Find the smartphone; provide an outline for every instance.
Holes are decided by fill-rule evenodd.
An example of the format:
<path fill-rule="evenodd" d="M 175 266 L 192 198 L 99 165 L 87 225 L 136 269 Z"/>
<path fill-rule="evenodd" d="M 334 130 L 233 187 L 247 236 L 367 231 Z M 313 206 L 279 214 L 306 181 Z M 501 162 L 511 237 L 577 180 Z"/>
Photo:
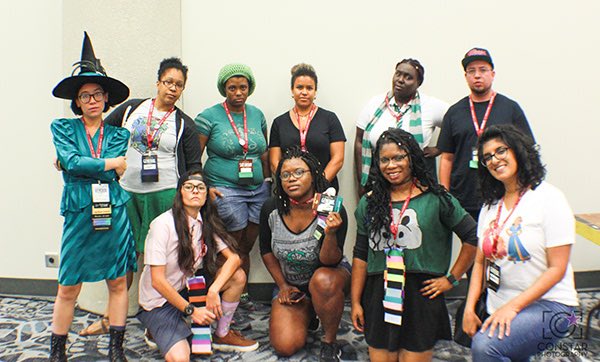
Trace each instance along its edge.
<path fill-rule="evenodd" d="M 290 297 L 290 301 L 294 303 L 298 303 L 299 302 L 306 297 L 306 294 L 300 291 L 295 291 L 291 293 Z"/>

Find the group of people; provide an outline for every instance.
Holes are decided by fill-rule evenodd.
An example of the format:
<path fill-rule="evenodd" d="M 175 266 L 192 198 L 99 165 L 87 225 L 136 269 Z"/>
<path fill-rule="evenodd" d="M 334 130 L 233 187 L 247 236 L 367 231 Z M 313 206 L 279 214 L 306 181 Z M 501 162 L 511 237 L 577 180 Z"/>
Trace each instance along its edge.
<path fill-rule="evenodd" d="M 54 96 L 69 100 L 77 118 L 53 120 L 51 130 L 65 184 L 60 208 L 64 219 L 58 292 L 52 322 L 51 361 L 65 361 L 67 335 L 82 282 L 106 280 L 109 291 L 107 314 L 98 325 L 110 333 L 109 360 L 126 361 L 123 346 L 127 306 L 127 290 L 139 256 L 145 261 L 139 284 L 139 318 L 146 329 L 146 340 L 156 345 L 167 361 L 188 361 L 192 350 L 190 321 L 198 325 L 213 325 L 212 349 L 226 351 L 253 351 L 259 344 L 230 327 L 237 308 L 253 308 L 246 291 L 251 251 L 258 237 L 261 257 L 274 282 L 268 338 L 279 356 L 291 356 L 305 345 L 308 332 L 323 326 L 320 361 L 337 361 L 341 353 L 336 338 L 346 296 L 350 295 L 352 323 L 365 336 L 371 360 L 431 361 L 435 342 L 452 337 L 444 296 L 473 265 L 461 329 L 473 337 L 472 352 L 475 361 L 523 360 L 535 353 L 544 326 L 543 311 L 570 314 L 578 304 L 569 257 L 574 238 L 574 219 L 562 192 L 543 181 L 545 170 L 524 113 L 516 102 L 491 90 L 495 69 L 489 51 L 475 47 L 466 54 L 462 62 L 471 94 L 450 107 L 445 102 L 418 92 L 426 71 L 417 59 L 405 59 L 395 66 L 391 90 L 370 100 L 358 119 L 354 147 L 356 172 L 361 197 L 355 212 L 357 227 L 352 262 L 344 254 L 349 219 L 343 205 L 317 213 L 320 198 L 334 197 L 341 187 L 337 176 L 344 163 L 345 132 L 336 114 L 315 104 L 318 80 L 314 67 L 303 63 L 292 67 L 291 91 L 295 106 L 273 120 L 269 134 L 265 114 L 246 102 L 257 86 L 251 68 L 242 64 L 225 65 L 218 74 L 217 87 L 224 100 L 203 111 L 193 120 L 175 106 L 187 83 L 187 69 L 178 58 L 163 59 L 158 70 L 156 98 L 128 100 L 103 119 L 108 108 L 126 100 L 130 91 L 123 83 L 106 75 L 85 33 L 82 57 L 72 75 L 55 86 Z M 195 306 L 187 287 L 201 276 L 207 280 L 203 307 Z M 463 241 L 456 261 L 450 266 L 453 232 Z M 486 289 L 486 319 L 475 313 L 475 306 Z M 431 142 L 436 127 L 442 129 L 436 146 Z M 436 158 L 440 153 L 439 180 L 436 174 Z M 206 149 L 207 159 L 202 168 L 201 157 Z"/>

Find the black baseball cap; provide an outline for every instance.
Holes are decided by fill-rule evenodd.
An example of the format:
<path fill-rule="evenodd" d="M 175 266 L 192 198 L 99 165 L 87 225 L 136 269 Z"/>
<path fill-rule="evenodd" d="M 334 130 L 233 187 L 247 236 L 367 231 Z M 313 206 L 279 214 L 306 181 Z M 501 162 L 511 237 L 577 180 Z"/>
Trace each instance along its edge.
<path fill-rule="evenodd" d="M 471 62 L 478 60 L 482 60 L 489 63 L 494 70 L 494 65 L 490 54 L 488 50 L 481 48 L 473 48 L 467 52 L 463 59 L 462 64 L 465 71 L 467 67 Z"/>

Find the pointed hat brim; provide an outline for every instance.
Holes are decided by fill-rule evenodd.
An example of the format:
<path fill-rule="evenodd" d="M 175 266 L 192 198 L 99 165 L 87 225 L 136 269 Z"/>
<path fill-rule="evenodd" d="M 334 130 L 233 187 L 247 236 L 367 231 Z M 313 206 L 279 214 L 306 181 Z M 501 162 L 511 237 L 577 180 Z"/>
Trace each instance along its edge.
<path fill-rule="evenodd" d="M 73 100 L 77 97 L 79 89 L 85 84 L 91 83 L 98 84 L 102 87 L 105 92 L 108 92 L 108 104 L 111 106 L 121 103 L 129 97 L 129 89 L 125 84 L 118 80 L 99 73 L 81 73 L 81 74 L 69 77 L 64 79 L 53 89 L 52 93 L 55 97 L 69 100 Z"/>

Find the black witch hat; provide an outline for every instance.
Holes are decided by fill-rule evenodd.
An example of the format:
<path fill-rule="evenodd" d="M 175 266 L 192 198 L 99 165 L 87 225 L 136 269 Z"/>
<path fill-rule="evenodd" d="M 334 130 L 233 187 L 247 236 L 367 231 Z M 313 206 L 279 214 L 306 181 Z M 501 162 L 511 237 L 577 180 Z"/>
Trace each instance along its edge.
<path fill-rule="evenodd" d="M 82 49 L 81 61 L 72 64 L 75 66 L 70 77 L 63 79 L 53 90 L 53 95 L 58 98 L 72 100 L 76 98 L 78 92 L 82 85 L 89 83 L 93 83 L 101 85 L 104 91 L 108 92 L 108 105 L 112 106 L 120 103 L 127 99 L 129 95 L 129 89 L 125 84 L 118 80 L 107 76 L 105 71 L 100 62 L 95 56 L 93 48 L 87 32 L 84 32 L 84 37 Z M 79 74 L 75 74 L 79 69 Z"/>

